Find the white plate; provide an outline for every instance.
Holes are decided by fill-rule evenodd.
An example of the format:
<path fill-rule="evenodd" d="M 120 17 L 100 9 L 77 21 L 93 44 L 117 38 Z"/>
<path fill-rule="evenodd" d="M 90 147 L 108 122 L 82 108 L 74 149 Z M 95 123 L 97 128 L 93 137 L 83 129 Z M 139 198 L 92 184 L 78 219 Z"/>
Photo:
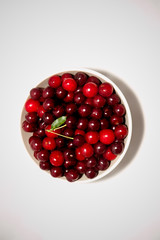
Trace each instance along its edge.
<path fill-rule="evenodd" d="M 124 141 L 125 145 L 122 153 L 116 157 L 116 159 L 111 161 L 109 168 L 104 171 L 99 171 L 99 173 L 96 178 L 90 179 L 89 179 L 84 175 L 75 183 L 79 182 L 83 183 L 95 181 L 105 176 L 115 169 L 122 160 L 124 157 L 130 144 L 132 132 L 132 121 L 131 112 L 128 104 L 126 99 L 123 94 L 119 88 L 115 83 L 105 76 L 104 75 L 93 70 L 82 68 L 78 68 L 76 69 L 66 69 L 63 71 L 55 73 L 52 74 L 55 75 L 61 75 L 67 72 L 68 73 L 74 74 L 77 72 L 84 72 L 89 76 L 94 76 L 98 78 L 103 82 L 107 82 L 111 83 L 114 88 L 116 92 L 119 96 L 121 100 L 121 103 L 125 105 L 126 111 L 125 120 L 128 127 L 128 134 Z M 35 159 L 33 155 L 33 151 L 30 147 L 30 146 L 28 142 L 29 137 L 34 133 L 28 133 L 26 132 L 21 128 L 22 139 L 27 150 L 32 159 L 33 159 L 38 166 L 39 162 L 39 161 Z M 48 84 L 48 80 L 51 76 L 41 82 L 37 87 L 46 87 Z M 23 108 L 21 118 L 21 124 L 20 128 L 22 125 L 23 120 L 24 122 L 26 112 L 24 106 Z M 58 179 L 66 180 L 64 176 Z M 26 100 L 30 98 L 29 96 Z M 48 172 L 50 171 L 45 171 Z"/>

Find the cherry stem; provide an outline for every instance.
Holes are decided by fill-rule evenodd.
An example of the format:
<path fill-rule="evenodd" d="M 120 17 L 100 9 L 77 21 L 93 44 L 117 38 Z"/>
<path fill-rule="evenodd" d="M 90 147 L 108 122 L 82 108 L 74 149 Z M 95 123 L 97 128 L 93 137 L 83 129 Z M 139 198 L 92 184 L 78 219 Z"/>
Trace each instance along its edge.
<path fill-rule="evenodd" d="M 62 137 L 73 140 L 74 138 L 67 136 L 54 132 L 54 133 L 55 134 Z M 52 130 L 46 130 L 49 132 L 53 132 Z M 57 127 L 57 129 L 58 129 L 58 128 Z M 55 130 L 56 130 L 56 129 L 55 128 Z"/>
<path fill-rule="evenodd" d="M 54 131 L 58 129 L 60 129 L 66 126 L 66 124 L 64 125 L 54 129 Z"/>

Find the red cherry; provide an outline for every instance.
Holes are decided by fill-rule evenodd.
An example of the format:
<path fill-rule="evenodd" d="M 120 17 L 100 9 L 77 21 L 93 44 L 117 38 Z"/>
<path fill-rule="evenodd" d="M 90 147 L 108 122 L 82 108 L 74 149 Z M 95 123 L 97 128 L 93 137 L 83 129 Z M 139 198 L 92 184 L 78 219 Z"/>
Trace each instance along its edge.
<path fill-rule="evenodd" d="M 114 160 L 117 156 L 118 155 L 113 154 L 110 148 L 108 148 L 103 155 L 104 158 L 110 161 Z"/>
<path fill-rule="evenodd" d="M 114 141 L 115 137 L 114 132 L 110 129 L 105 129 L 101 130 L 99 134 L 100 134 L 100 142 L 101 142 L 108 145 L 112 143 Z"/>
<path fill-rule="evenodd" d="M 56 177 L 61 177 L 63 175 L 63 171 L 62 167 L 55 167 L 53 166 L 50 170 L 51 176 Z"/>
<path fill-rule="evenodd" d="M 25 104 L 25 110 L 28 112 L 37 112 L 38 108 L 40 105 L 39 101 L 38 100 L 34 100 L 30 98 L 30 99 L 27 100 Z"/>
<path fill-rule="evenodd" d="M 81 146 L 81 151 L 82 155 L 86 158 L 88 158 L 92 156 L 94 152 L 93 147 L 88 143 L 86 143 Z"/>
<path fill-rule="evenodd" d="M 30 143 L 30 145 L 33 151 L 38 151 L 42 149 L 42 142 L 40 138 L 38 137 L 34 137 L 34 138 Z"/>
<path fill-rule="evenodd" d="M 110 117 L 110 122 L 112 125 L 116 125 L 124 123 L 123 122 L 123 117 L 118 116 L 118 115 L 115 114 Z"/>
<path fill-rule="evenodd" d="M 88 176 L 86 177 L 91 179 L 94 178 L 98 175 L 98 171 L 96 169 L 92 168 L 87 168 L 85 172 L 85 175 Z"/>
<path fill-rule="evenodd" d="M 101 82 L 98 78 L 94 76 L 90 76 L 87 80 L 87 82 L 85 83 L 92 82 L 98 85 L 98 87 L 101 83 Z"/>
<path fill-rule="evenodd" d="M 51 125 L 49 125 L 45 128 L 45 132 L 46 136 L 53 138 L 57 138 L 59 136 L 55 133 L 60 133 L 61 131 L 61 129 L 54 130 L 50 132 L 51 131 L 46 131 L 51 129 Z"/>
<path fill-rule="evenodd" d="M 75 135 L 80 135 L 85 136 L 85 132 L 83 130 L 77 129 L 75 131 Z"/>
<path fill-rule="evenodd" d="M 93 106 L 96 107 L 100 108 L 104 106 L 106 102 L 106 99 L 100 95 L 98 93 L 93 99 Z"/>
<path fill-rule="evenodd" d="M 121 125 L 121 124 L 117 126 L 116 126 L 115 130 L 115 134 L 116 138 L 120 140 L 125 138 L 128 134 L 128 129 L 126 125 Z"/>
<path fill-rule="evenodd" d="M 80 176 L 77 170 L 75 169 L 70 169 L 66 172 L 65 176 L 66 178 L 69 182 L 73 182 L 79 179 L 79 175 Z"/>
<path fill-rule="evenodd" d="M 90 116 L 93 118 L 97 119 L 101 119 L 103 113 L 101 108 L 94 108 L 93 107 L 92 112 Z"/>
<path fill-rule="evenodd" d="M 99 94 L 103 97 L 109 97 L 113 92 L 113 88 L 111 84 L 106 82 L 104 83 L 102 83 L 99 87 Z"/>
<path fill-rule="evenodd" d="M 55 76 L 50 77 L 48 81 L 49 86 L 53 88 L 58 88 L 61 84 L 61 77 L 57 75 L 53 75 Z"/>
<path fill-rule="evenodd" d="M 41 104 L 38 108 L 37 113 L 40 118 L 42 118 L 44 113 L 46 112 L 46 111 L 42 105 Z"/>
<path fill-rule="evenodd" d="M 86 98 L 85 102 L 84 103 L 89 105 L 92 106 L 93 106 L 93 98 Z"/>
<path fill-rule="evenodd" d="M 85 138 L 86 142 L 90 144 L 94 144 L 98 142 L 99 138 L 99 136 L 98 132 L 94 131 L 90 131 L 86 133 Z"/>
<path fill-rule="evenodd" d="M 68 92 L 67 96 L 63 99 L 65 103 L 66 102 L 69 103 L 67 102 L 72 102 L 74 97 L 74 93 L 72 92 Z"/>
<path fill-rule="evenodd" d="M 34 123 L 28 123 L 27 121 L 23 121 L 22 126 L 23 130 L 26 132 L 34 132 L 36 129 L 36 124 Z"/>
<path fill-rule="evenodd" d="M 43 140 L 42 144 L 44 149 L 51 150 L 55 149 L 56 145 L 55 140 L 53 138 L 49 137 L 45 137 Z"/>
<path fill-rule="evenodd" d="M 53 166 L 61 166 L 63 164 L 64 160 L 63 153 L 61 151 L 55 150 L 56 151 L 52 151 L 50 155 L 50 161 Z"/>
<path fill-rule="evenodd" d="M 68 73 L 64 73 L 61 77 L 62 81 L 67 78 L 72 78 L 72 74 Z"/>
<path fill-rule="evenodd" d="M 81 148 L 82 147 L 77 147 L 79 148 L 76 148 L 75 152 L 76 158 L 77 160 L 81 161 L 85 160 L 85 158 L 82 153 Z"/>
<path fill-rule="evenodd" d="M 116 115 L 121 117 L 122 116 L 124 115 L 126 111 L 124 105 L 122 104 L 118 104 L 114 106 L 113 110 Z"/>
<path fill-rule="evenodd" d="M 43 149 L 37 153 L 37 159 L 43 161 L 48 161 L 49 159 L 49 151 L 45 149 Z"/>
<path fill-rule="evenodd" d="M 72 78 L 65 78 L 62 83 L 62 87 L 67 91 L 68 91 L 72 92 L 76 90 L 77 86 L 77 85 L 76 81 Z"/>
<path fill-rule="evenodd" d="M 106 170 L 110 165 L 110 161 L 109 161 L 106 159 L 102 157 L 100 157 L 98 161 L 97 168 L 102 171 Z"/>
<path fill-rule="evenodd" d="M 83 87 L 83 92 L 84 96 L 88 97 L 86 98 L 91 98 L 95 96 L 98 92 L 98 87 L 95 83 L 91 82 L 86 83 Z"/>
<path fill-rule="evenodd" d="M 51 167 L 49 162 L 48 161 L 44 162 L 45 161 L 40 161 L 39 166 L 42 170 L 49 170 L 50 168 Z"/>

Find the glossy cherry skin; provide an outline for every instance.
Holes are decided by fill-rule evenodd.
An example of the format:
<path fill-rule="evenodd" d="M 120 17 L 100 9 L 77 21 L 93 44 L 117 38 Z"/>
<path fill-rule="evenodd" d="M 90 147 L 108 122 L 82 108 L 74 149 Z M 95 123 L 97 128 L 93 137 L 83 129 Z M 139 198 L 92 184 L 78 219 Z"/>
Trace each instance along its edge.
<path fill-rule="evenodd" d="M 68 73 L 64 73 L 61 77 L 62 81 L 67 78 L 72 78 L 72 74 Z"/>
<path fill-rule="evenodd" d="M 58 136 L 57 134 L 61 133 L 61 129 L 53 130 L 53 131 L 47 131 L 51 129 L 51 124 L 50 125 L 46 126 L 46 128 L 45 128 L 45 134 L 46 134 L 46 136 L 51 137 L 51 138 L 57 138 Z M 56 134 L 56 133 L 58 133 Z"/>
<path fill-rule="evenodd" d="M 48 81 L 49 86 L 53 88 L 58 88 L 61 84 L 61 77 L 57 75 L 53 75 L 55 76 L 50 77 Z"/>
<path fill-rule="evenodd" d="M 106 99 L 100 95 L 98 93 L 93 99 L 93 106 L 96 107 L 101 108 L 105 105 L 106 101 Z"/>
<path fill-rule="evenodd" d="M 86 98 L 84 102 L 84 103 L 89 105 L 93 107 L 93 98 Z"/>
<path fill-rule="evenodd" d="M 67 115 L 71 115 L 76 112 L 77 108 L 77 105 L 74 103 L 69 103 L 68 105 L 67 103 L 66 110 Z"/>
<path fill-rule="evenodd" d="M 37 139 L 37 136 L 32 135 L 29 139 L 28 141 L 30 145 L 32 141 L 32 140 Z"/>
<path fill-rule="evenodd" d="M 54 139 L 49 137 L 45 137 L 43 140 L 42 144 L 44 149 L 51 150 L 55 149 L 56 145 L 55 140 Z"/>
<path fill-rule="evenodd" d="M 100 124 L 101 130 L 109 128 L 109 121 L 105 118 L 101 119 L 100 120 Z"/>
<path fill-rule="evenodd" d="M 70 128 L 66 127 L 64 128 L 66 129 L 64 129 L 62 134 L 66 136 L 71 137 L 74 135 L 74 130 Z"/>
<path fill-rule="evenodd" d="M 128 134 L 128 129 L 126 125 L 121 125 L 121 124 L 117 126 L 116 127 L 114 133 L 115 133 L 115 137 L 120 140 L 125 138 Z"/>
<path fill-rule="evenodd" d="M 113 154 L 117 155 L 121 153 L 123 149 L 123 143 L 119 142 L 115 142 L 111 144 L 110 148 Z"/>
<path fill-rule="evenodd" d="M 43 129 L 38 128 L 38 130 L 37 128 L 35 132 L 34 130 L 33 136 L 37 136 L 41 138 L 45 137 L 45 130 Z"/>
<path fill-rule="evenodd" d="M 39 119 L 38 124 L 40 129 L 45 129 L 47 127 L 47 123 L 44 122 L 43 119 Z"/>
<path fill-rule="evenodd" d="M 107 101 L 108 105 L 114 106 L 115 105 L 119 103 L 120 101 L 120 99 L 118 95 L 116 94 L 112 94 L 111 96 L 107 98 Z"/>
<path fill-rule="evenodd" d="M 91 82 L 86 83 L 83 87 L 83 93 L 85 97 L 89 98 L 93 98 L 98 92 L 98 87 L 95 83 Z"/>
<path fill-rule="evenodd" d="M 86 159 L 86 167 L 88 168 L 92 168 L 96 166 L 97 164 L 97 160 L 94 156 L 90 156 L 92 157 Z"/>
<path fill-rule="evenodd" d="M 85 84 L 87 79 L 87 75 L 85 73 L 81 72 L 77 72 L 74 77 L 74 78 L 76 81 L 78 85 L 79 86 L 83 86 Z"/>
<path fill-rule="evenodd" d="M 64 99 L 67 95 L 67 91 L 61 86 L 57 88 L 56 91 L 56 97 L 60 99 Z"/>
<path fill-rule="evenodd" d="M 67 148 L 72 149 L 70 148 L 75 148 L 74 143 L 73 145 L 73 140 L 71 140 L 67 139 Z"/>
<path fill-rule="evenodd" d="M 44 161 L 48 161 L 49 159 L 49 155 L 50 155 L 48 150 L 44 149 L 43 149 L 37 153 L 37 156 L 38 160 Z"/>
<path fill-rule="evenodd" d="M 77 85 L 76 81 L 72 78 L 65 78 L 62 83 L 62 87 L 67 91 L 74 92 L 76 90 L 77 86 Z"/>
<path fill-rule="evenodd" d="M 86 169 L 86 166 L 85 161 L 78 161 L 75 167 L 75 168 L 80 174 L 84 174 Z"/>
<path fill-rule="evenodd" d="M 123 104 L 118 104 L 114 106 L 113 110 L 116 115 L 122 117 L 125 113 L 126 112 L 125 108 Z"/>
<path fill-rule="evenodd" d="M 34 132 L 35 131 L 37 127 L 36 123 L 28 123 L 27 121 L 23 121 L 22 125 L 22 129 L 26 132 Z"/>
<path fill-rule="evenodd" d="M 42 142 L 40 138 L 39 137 L 35 137 L 31 142 L 30 145 L 32 149 L 32 150 L 37 151 L 41 150 L 42 148 Z"/>
<path fill-rule="evenodd" d="M 42 118 L 44 113 L 48 110 L 44 109 L 44 108 L 41 104 L 38 108 L 37 113 L 40 118 Z"/>
<path fill-rule="evenodd" d="M 27 113 L 25 116 L 25 120 L 26 119 L 28 123 L 36 123 L 38 119 L 37 113 L 35 112 L 29 112 L 31 113 Z"/>
<path fill-rule="evenodd" d="M 54 108 L 52 112 L 56 118 L 58 118 L 65 115 L 65 110 L 63 106 L 62 105 L 58 105 L 55 107 Z"/>
<path fill-rule="evenodd" d="M 86 143 L 82 145 L 81 148 L 81 152 L 84 157 L 87 158 L 91 157 L 93 155 L 94 151 L 93 147 L 91 145 L 87 143 Z"/>
<path fill-rule="evenodd" d="M 62 165 L 64 161 L 64 157 L 62 152 L 58 150 L 55 150 L 51 152 L 50 157 L 50 161 L 53 166 L 61 166 Z"/>
<path fill-rule="evenodd" d="M 52 98 L 54 96 L 55 90 L 49 86 L 47 87 L 44 89 L 43 88 L 43 93 L 42 94 L 43 98 Z"/>
<path fill-rule="evenodd" d="M 102 157 L 100 157 L 97 164 L 97 168 L 102 171 L 103 171 L 109 168 L 110 164 L 110 163 L 111 162 L 106 159 Z"/>
<path fill-rule="evenodd" d="M 94 146 L 94 152 L 99 155 L 102 155 L 106 150 L 106 145 L 100 142 L 97 142 Z"/>
<path fill-rule="evenodd" d="M 33 100 L 39 100 L 39 99 L 42 95 L 42 89 L 40 88 L 33 88 L 32 90 L 31 88 L 30 95 Z"/>
<path fill-rule="evenodd" d="M 118 116 L 118 115 L 115 114 L 110 117 L 110 121 L 111 125 L 115 125 L 115 126 L 123 123 L 123 117 Z"/>
<path fill-rule="evenodd" d="M 67 169 L 72 167 L 76 165 L 77 162 L 76 159 L 71 159 L 73 160 L 65 160 L 63 165 L 65 165 L 63 166 Z"/>
<path fill-rule="evenodd" d="M 74 95 L 75 94 L 79 93 L 83 91 L 83 87 L 82 86 L 78 86 L 76 90 L 74 91 Z"/>
<path fill-rule="evenodd" d="M 67 102 L 72 102 L 74 97 L 74 93 L 72 92 L 68 92 L 66 96 L 63 100 L 65 101 L 63 102 L 69 103 Z"/>
<path fill-rule="evenodd" d="M 110 161 L 114 160 L 117 156 L 118 155 L 113 154 L 109 146 L 105 152 L 104 151 L 103 157 L 108 160 Z"/>
<path fill-rule="evenodd" d="M 85 138 L 86 142 L 90 144 L 94 144 L 98 142 L 99 138 L 99 133 L 95 131 L 90 131 L 86 133 Z"/>
<path fill-rule="evenodd" d="M 39 101 L 38 100 L 34 100 L 30 98 L 30 99 L 27 100 L 25 104 L 25 110 L 28 112 L 37 112 L 38 108 L 40 105 Z"/>
<path fill-rule="evenodd" d="M 97 119 L 90 119 L 90 121 L 88 123 L 88 130 L 94 131 L 98 131 L 100 127 L 100 121 Z"/>
<path fill-rule="evenodd" d="M 102 83 L 99 87 L 99 93 L 102 97 L 106 97 L 105 98 L 110 96 L 113 92 L 113 87 L 110 83 L 104 82 L 106 83 Z"/>
<path fill-rule="evenodd" d="M 84 136 L 80 135 L 76 135 L 73 140 L 73 142 L 74 146 L 79 147 L 83 145 L 85 141 L 85 140 Z"/>
<path fill-rule="evenodd" d="M 66 172 L 65 176 L 66 178 L 69 182 L 73 182 L 79 179 L 80 175 L 76 169 L 70 169 Z"/>
<path fill-rule="evenodd" d="M 55 138 L 55 140 L 57 148 L 61 148 L 65 146 L 65 139 L 62 137 L 59 137 Z"/>
<path fill-rule="evenodd" d="M 97 119 L 101 119 L 103 113 L 101 108 L 94 108 L 93 107 L 92 112 L 90 116 L 93 118 Z"/>
<path fill-rule="evenodd" d="M 52 166 L 50 170 L 50 172 L 51 176 L 56 177 L 62 177 L 63 175 L 63 171 L 62 167 L 59 166 L 55 167 L 57 166 Z"/>
<path fill-rule="evenodd" d="M 85 159 L 84 154 L 83 156 L 81 147 L 77 147 L 79 148 L 76 148 L 75 152 L 76 156 L 76 159 L 80 161 L 84 161 Z"/>
<path fill-rule="evenodd" d="M 87 80 L 86 83 L 91 82 L 92 82 L 98 85 L 98 87 L 101 83 L 101 82 L 98 78 L 94 76 L 90 76 Z"/>
<path fill-rule="evenodd" d="M 77 129 L 75 131 L 75 136 L 78 135 L 80 135 L 85 136 L 85 132 L 83 130 Z"/>
<path fill-rule="evenodd" d="M 82 104 L 78 109 L 78 112 L 81 117 L 86 117 L 90 115 L 92 111 L 92 110 L 91 106 L 90 106 L 86 104 Z"/>
<path fill-rule="evenodd" d="M 43 115 L 43 119 L 45 123 L 49 125 L 50 123 L 51 125 L 54 120 L 53 114 L 49 112 L 45 112 Z"/>
<path fill-rule="evenodd" d="M 39 166 L 42 170 L 50 170 L 51 165 L 50 164 L 48 161 L 44 162 L 45 161 L 40 161 Z"/>
<path fill-rule="evenodd" d="M 115 139 L 115 137 L 114 132 L 110 129 L 104 129 L 100 131 L 99 135 L 100 139 L 100 142 L 104 143 L 102 144 L 107 144 L 108 145 L 112 143 Z"/>
<path fill-rule="evenodd" d="M 78 92 L 80 93 L 76 93 L 74 97 L 74 102 L 77 104 L 82 104 L 85 100 L 86 99 L 82 92 Z"/>
<path fill-rule="evenodd" d="M 77 125 L 77 128 L 81 130 L 85 130 L 87 128 L 88 124 L 88 119 L 86 118 L 79 118 Z"/>
<path fill-rule="evenodd" d="M 73 149 L 66 149 L 63 154 L 64 155 L 64 159 L 67 160 L 71 160 L 75 159 L 75 153 Z"/>
<path fill-rule="evenodd" d="M 109 106 L 105 106 L 103 109 L 103 114 L 105 118 L 107 118 L 111 117 L 111 116 L 113 113 L 112 108 Z"/>
<path fill-rule="evenodd" d="M 46 98 L 43 103 L 43 108 L 47 111 L 49 111 L 53 109 L 55 105 L 55 101 L 51 98 Z"/>
<path fill-rule="evenodd" d="M 98 175 L 98 171 L 93 168 L 87 168 L 85 172 L 85 174 L 87 177 L 88 178 L 92 179 L 96 177 Z"/>

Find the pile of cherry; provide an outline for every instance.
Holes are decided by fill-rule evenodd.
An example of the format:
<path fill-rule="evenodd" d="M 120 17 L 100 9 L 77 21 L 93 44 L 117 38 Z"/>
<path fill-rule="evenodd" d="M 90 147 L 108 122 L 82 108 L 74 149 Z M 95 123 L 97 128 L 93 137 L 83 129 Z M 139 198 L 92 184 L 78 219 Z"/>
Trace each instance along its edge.
<path fill-rule="evenodd" d="M 95 76 L 89 76 L 83 72 L 78 72 L 75 74 L 66 73 L 61 76 L 55 75 L 49 78 L 47 88 L 41 88 L 37 87 L 30 90 L 30 97 L 25 104 L 26 115 L 22 125 L 23 130 L 27 132 L 33 132 L 32 136 L 28 137 L 29 144 L 38 163 L 41 169 L 48 170 L 53 177 L 60 177 L 65 176 L 66 179 L 71 182 L 78 180 L 84 175 L 90 179 L 94 178 L 98 175 L 99 171 L 103 171 L 109 168 L 111 161 L 115 159 L 123 150 L 124 146 L 124 140 L 128 133 L 128 129 L 125 123 L 125 118 L 126 110 L 115 90 L 111 84 L 107 82 L 103 83 Z"/>

